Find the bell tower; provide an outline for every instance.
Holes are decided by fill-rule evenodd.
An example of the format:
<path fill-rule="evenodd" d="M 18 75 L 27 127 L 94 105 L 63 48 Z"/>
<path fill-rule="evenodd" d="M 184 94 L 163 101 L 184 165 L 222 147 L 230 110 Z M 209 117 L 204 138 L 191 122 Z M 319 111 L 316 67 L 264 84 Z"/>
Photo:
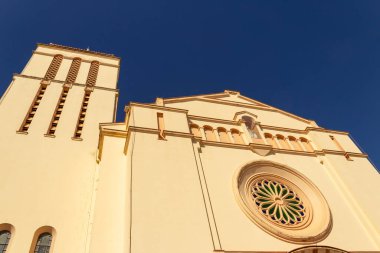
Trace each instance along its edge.
<path fill-rule="evenodd" d="M 40 233 L 51 233 L 53 252 L 86 252 L 92 214 L 93 186 L 97 176 L 96 157 L 100 122 L 111 122 L 115 120 L 118 92 L 117 87 L 120 59 L 113 55 L 52 44 L 38 44 L 26 66 L 20 74 L 14 74 L 12 81 L 0 100 L 1 137 L 0 146 L 1 155 L 0 160 L 0 200 L 3 204 L 0 213 L 1 223 L 11 224 L 18 230 L 13 236 L 18 237 L 17 243 L 9 245 L 7 252 L 29 252 L 34 246 Z M 59 236 L 61 240 L 55 240 L 55 236 Z M 59 235 L 55 235 L 55 231 L 59 231 Z"/>

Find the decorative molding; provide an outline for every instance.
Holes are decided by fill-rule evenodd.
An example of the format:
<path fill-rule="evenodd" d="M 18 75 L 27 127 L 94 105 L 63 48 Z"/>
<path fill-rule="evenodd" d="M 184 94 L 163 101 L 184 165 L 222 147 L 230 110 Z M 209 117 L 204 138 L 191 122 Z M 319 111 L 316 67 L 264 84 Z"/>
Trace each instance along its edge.
<path fill-rule="evenodd" d="M 13 77 L 18 77 L 31 79 L 38 80 L 43 80 L 43 78 L 39 77 L 37 77 L 26 75 L 15 73 L 14 72 Z M 119 91 L 119 89 L 116 89 L 99 86 L 93 86 L 94 89 L 104 90 L 116 92 L 118 93 Z M 54 83 L 65 84 L 65 81 L 57 80 L 50 80 L 50 83 Z M 74 83 L 70 85 L 72 85 L 81 87 L 85 87 L 86 85 L 84 84 Z"/>
<path fill-rule="evenodd" d="M 282 149 L 273 147 L 270 145 L 266 144 L 250 143 L 249 145 L 245 144 L 227 143 L 222 142 L 214 141 L 203 140 L 202 138 L 189 133 L 165 130 L 164 132 L 166 136 L 172 136 L 186 138 L 191 138 L 195 142 L 199 142 L 201 146 L 214 146 L 228 148 L 244 149 L 253 151 L 257 154 L 262 156 L 266 156 L 274 153 L 287 154 L 309 156 L 323 156 L 327 154 L 339 155 L 344 156 L 348 154 L 351 157 L 367 158 L 369 156 L 363 153 L 347 152 L 323 149 L 324 150 L 314 150 L 313 152 L 294 150 Z M 119 125 L 123 125 L 126 123 L 101 123 L 100 126 L 100 133 L 101 137 L 99 143 L 99 152 L 101 155 L 102 143 L 101 145 L 103 136 L 110 136 L 128 139 L 131 132 L 136 132 L 152 134 L 159 135 L 159 129 L 130 126 L 125 130 L 115 129 L 106 128 L 106 126 Z M 127 149 L 125 146 L 125 153 Z"/>
<path fill-rule="evenodd" d="M 188 110 L 175 108 L 168 107 L 155 105 L 156 104 L 147 104 L 134 102 L 130 102 L 128 106 L 125 106 L 125 107 L 124 111 L 126 112 L 128 107 L 132 106 L 148 108 L 167 111 L 172 111 L 182 113 L 188 114 Z"/>
<path fill-rule="evenodd" d="M 240 125 L 239 121 L 230 120 L 220 119 L 215 118 L 207 117 L 192 115 L 188 115 L 188 119 L 193 120 L 195 120 L 207 122 L 212 122 L 224 124 L 235 125 Z"/>

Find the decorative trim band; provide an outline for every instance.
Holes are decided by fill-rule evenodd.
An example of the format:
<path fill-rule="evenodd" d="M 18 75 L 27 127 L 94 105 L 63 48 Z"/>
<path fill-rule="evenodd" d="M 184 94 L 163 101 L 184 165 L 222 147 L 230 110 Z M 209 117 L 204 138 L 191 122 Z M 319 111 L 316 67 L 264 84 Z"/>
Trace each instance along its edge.
<path fill-rule="evenodd" d="M 13 78 L 15 77 L 19 77 L 31 79 L 38 80 L 43 80 L 43 78 L 39 77 L 37 77 L 26 75 L 15 73 L 13 74 Z M 117 92 L 118 94 L 119 90 L 120 89 L 116 89 L 99 86 L 93 86 L 94 89 L 104 90 Z M 65 81 L 57 80 L 51 80 L 51 83 L 58 83 L 63 84 L 67 83 Z M 74 83 L 71 85 L 83 87 L 87 86 L 84 84 Z"/>

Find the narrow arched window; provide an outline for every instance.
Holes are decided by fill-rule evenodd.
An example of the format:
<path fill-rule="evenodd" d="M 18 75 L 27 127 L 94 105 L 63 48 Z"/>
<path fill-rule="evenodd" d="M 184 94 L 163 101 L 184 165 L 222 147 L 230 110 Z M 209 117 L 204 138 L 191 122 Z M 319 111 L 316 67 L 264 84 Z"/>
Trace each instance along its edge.
<path fill-rule="evenodd" d="M 241 135 L 240 131 L 236 129 L 231 129 L 231 134 L 233 138 L 234 142 L 234 143 L 239 144 L 244 144 L 244 142 Z"/>
<path fill-rule="evenodd" d="M 302 144 L 306 151 L 311 152 L 315 151 L 314 150 L 309 140 L 305 138 L 301 137 L 300 140 Z"/>
<path fill-rule="evenodd" d="M 49 233 L 41 233 L 43 234 L 39 235 L 35 248 L 34 253 L 49 253 L 52 239 L 52 235 Z"/>
<path fill-rule="evenodd" d="M 99 69 L 99 65 L 100 65 L 98 61 L 92 61 L 90 67 L 88 75 L 86 82 L 86 85 L 89 86 L 94 86 L 96 83 L 98 73 Z"/>
<path fill-rule="evenodd" d="M 53 80 L 55 77 L 62 62 L 63 58 L 63 56 L 61 55 L 55 55 L 45 75 L 44 80 Z"/>
<path fill-rule="evenodd" d="M 198 137 L 202 137 L 199 129 L 199 126 L 195 124 L 191 124 L 190 127 L 191 132 L 194 136 Z"/>
<path fill-rule="evenodd" d="M 71 64 L 68 74 L 66 78 L 66 83 L 72 84 L 73 83 L 74 83 L 77 77 L 81 63 L 81 58 L 74 58 Z"/>
<path fill-rule="evenodd" d="M 289 136 L 288 138 L 290 142 L 294 149 L 294 150 L 301 151 L 302 151 L 302 148 L 296 138 L 292 136 Z"/>
<path fill-rule="evenodd" d="M 213 128 L 209 126 L 204 126 L 204 130 L 206 138 L 206 140 L 211 141 L 215 141 L 215 139 L 216 141 L 215 136 L 213 132 Z"/>
<path fill-rule="evenodd" d="M 280 135 L 276 135 L 276 137 L 280 146 L 280 148 L 285 149 L 290 149 L 290 147 L 288 143 L 286 141 L 284 136 Z"/>
<path fill-rule="evenodd" d="M 7 247 L 9 243 L 11 236 L 11 232 L 7 230 L 2 230 L 4 231 L 0 231 L 0 253 L 2 253 L 6 252 Z"/>
<path fill-rule="evenodd" d="M 257 126 L 254 119 L 251 117 L 247 116 L 243 116 L 242 118 L 250 136 L 253 139 L 259 139 L 261 138 L 259 133 L 257 129 Z"/>
<path fill-rule="evenodd" d="M 218 131 L 219 138 L 221 142 L 230 143 L 230 139 L 225 128 L 218 127 L 220 128 L 217 129 Z"/>
<path fill-rule="evenodd" d="M 273 146 L 274 148 L 278 148 L 277 144 L 273 138 L 272 134 L 268 133 L 265 133 L 264 135 L 266 140 L 268 144 Z"/>

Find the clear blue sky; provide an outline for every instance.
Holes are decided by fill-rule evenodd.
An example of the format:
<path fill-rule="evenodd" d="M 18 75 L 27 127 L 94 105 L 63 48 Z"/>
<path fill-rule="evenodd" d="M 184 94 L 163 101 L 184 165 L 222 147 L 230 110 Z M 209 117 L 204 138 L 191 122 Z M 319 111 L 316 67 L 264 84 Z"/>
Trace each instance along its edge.
<path fill-rule="evenodd" d="M 122 107 L 130 101 L 151 102 L 157 97 L 168 97 L 218 92 L 228 89 L 237 90 L 245 95 L 309 119 L 315 119 L 320 126 L 332 129 L 349 131 L 376 164 L 380 167 L 380 153 L 377 145 L 380 141 L 380 99 L 380 0 L 344 1 L 310 1 L 200 0 L 183 1 L 179 0 L 155 0 L 85 1 L 59 0 L 39 1 L 3 0 L 0 9 L 0 91 L 1 95 L 11 80 L 12 73 L 19 73 L 27 61 L 37 42 L 54 43 L 112 53 L 122 58 L 119 86 L 121 92 L 118 119 L 122 118 Z"/>

